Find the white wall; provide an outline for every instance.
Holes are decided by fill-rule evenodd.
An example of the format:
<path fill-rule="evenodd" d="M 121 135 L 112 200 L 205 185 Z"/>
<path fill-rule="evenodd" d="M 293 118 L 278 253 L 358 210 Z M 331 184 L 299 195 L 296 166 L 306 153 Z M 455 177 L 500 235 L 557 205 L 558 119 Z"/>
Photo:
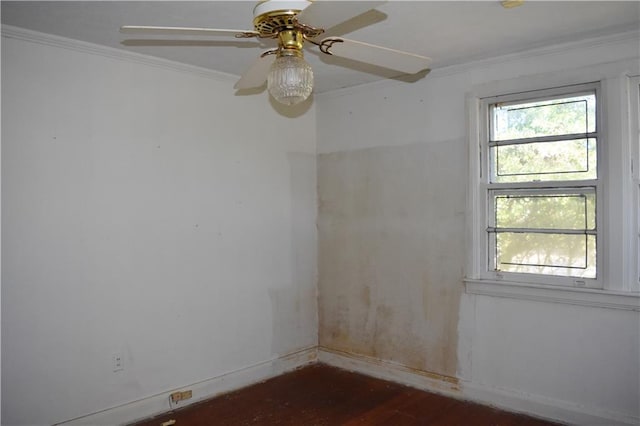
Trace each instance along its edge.
<path fill-rule="evenodd" d="M 638 72 L 639 44 L 637 33 L 559 46 L 438 70 L 413 84 L 394 81 L 370 84 L 320 96 L 317 100 L 319 213 L 319 267 L 320 359 L 335 361 L 379 376 L 400 378 L 415 385 L 432 386 L 427 379 L 440 378 L 446 392 L 543 416 L 579 423 L 637 423 L 640 412 L 640 319 L 638 311 L 620 309 L 467 294 L 464 283 L 468 239 L 465 200 L 469 178 L 466 97 L 485 86 L 498 87 L 504 82 L 524 81 L 553 84 L 569 73 L 588 71 L 592 81 L 609 77 L 608 87 L 620 87 L 627 71 Z M 619 207 L 608 212 L 614 221 L 626 217 Z M 620 271 L 611 271 L 610 277 L 625 277 Z M 623 288 L 617 282 L 607 288 Z M 621 126 L 619 118 L 610 123 Z"/>
<path fill-rule="evenodd" d="M 639 312 L 483 296 L 476 296 L 473 325 L 470 374 L 466 379 L 475 385 L 471 394 L 485 400 L 513 404 L 515 409 L 532 411 L 581 424 L 592 424 L 597 417 L 603 418 L 598 424 L 615 424 L 612 420 L 630 424 L 637 424 L 640 400 L 640 339 Z"/>
<path fill-rule="evenodd" d="M 256 96 L 234 96 L 231 77 L 64 40 L 14 30 L 2 39 L 2 266 L 2 423 L 31 425 L 61 422 L 207 380 L 243 370 L 246 382 L 269 375 L 270 360 L 317 345 L 315 197 L 315 110 L 308 105 L 288 118 L 274 110 L 264 93 Z M 112 354 L 124 356 L 124 371 L 112 372 Z M 170 408 L 164 394 L 159 410 Z M 264 367 L 252 377 L 251 367 Z"/>

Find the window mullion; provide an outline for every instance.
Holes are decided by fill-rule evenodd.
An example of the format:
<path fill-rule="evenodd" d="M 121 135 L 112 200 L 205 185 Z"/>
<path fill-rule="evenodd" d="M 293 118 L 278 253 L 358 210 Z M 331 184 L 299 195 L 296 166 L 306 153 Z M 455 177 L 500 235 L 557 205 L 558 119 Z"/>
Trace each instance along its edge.
<path fill-rule="evenodd" d="M 567 134 L 535 137 L 514 139 L 498 140 L 488 140 L 488 147 L 500 146 L 504 146 L 522 144 L 553 142 L 582 139 L 598 139 L 598 132 L 591 132 L 589 133 L 585 133 Z"/>
<path fill-rule="evenodd" d="M 529 190 L 535 191 L 539 193 L 550 192 L 565 192 L 570 191 L 577 192 L 581 189 L 595 189 L 598 185 L 598 180 L 581 180 L 579 181 L 531 182 L 497 183 L 492 183 L 487 185 L 487 189 L 493 192 L 501 192 L 516 191 L 519 193 Z"/>
<path fill-rule="evenodd" d="M 597 235 L 597 229 L 573 229 L 551 228 L 528 228 L 520 227 L 516 228 L 502 227 L 487 227 L 487 232 L 498 233 L 521 233 L 544 234 L 574 235 Z"/>

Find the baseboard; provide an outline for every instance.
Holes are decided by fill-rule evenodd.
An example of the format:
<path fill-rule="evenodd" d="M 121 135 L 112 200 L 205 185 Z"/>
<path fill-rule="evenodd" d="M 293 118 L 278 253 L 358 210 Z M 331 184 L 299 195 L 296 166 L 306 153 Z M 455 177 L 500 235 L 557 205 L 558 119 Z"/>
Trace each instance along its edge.
<path fill-rule="evenodd" d="M 509 411 L 523 413 L 536 417 L 578 425 L 605 425 L 609 426 L 620 425 L 640 425 L 638 417 L 609 411 L 595 407 L 589 407 L 565 401 L 527 394 L 516 390 L 495 388 L 415 369 L 393 362 L 327 348 L 318 347 L 318 361 L 326 364 L 414 387 L 420 389 L 499 408 Z"/>
<path fill-rule="evenodd" d="M 357 372 L 370 376 L 403 384 L 420 389 L 426 390 L 461 399 L 461 392 L 459 379 L 414 369 L 392 361 L 386 361 L 371 357 L 327 348 L 318 347 L 318 361 L 336 367 Z"/>
<path fill-rule="evenodd" d="M 624 414 L 603 409 L 598 407 L 588 406 L 571 402 L 543 397 L 539 395 L 533 395 L 510 389 L 501 389 L 468 382 L 464 382 L 463 387 L 463 394 L 465 399 L 511 411 L 525 413 L 533 416 L 581 426 L 631 426 L 640 424 L 640 419 L 632 414 Z"/>
<path fill-rule="evenodd" d="M 265 380 L 313 363 L 317 362 L 317 347 L 310 347 L 290 353 L 208 379 L 203 381 L 165 392 L 112 408 L 57 424 L 58 426 L 115 425 L 126 424 L 166 412 L 173 409 L 185 406 Z M 193 393 L 192 399 L 175 405 L 170 404 L 170 394 L 176 391 L 190 389 Z"/>
<path fill-rule="evenodd" d="M 169 402 L 169 395 L 177 390 L 191 389 L 194 396 L 181 407 L 253 384 L 307 365 L 319 362 L 428 391 L 497 407 L 505 410 L 524 413 L 537 417 L 579 425 L 640 425 L 640 419 L 634 415 L 617 413 L 606 410 L 524 393 L 516 390 L 500 389 L 411 368 L 398 363 L 322 347 L 310 347 L 199 382 L 58 424 L 59 426 L 110 425 L 125 424 L 156 415 L 173 409 Z"/>

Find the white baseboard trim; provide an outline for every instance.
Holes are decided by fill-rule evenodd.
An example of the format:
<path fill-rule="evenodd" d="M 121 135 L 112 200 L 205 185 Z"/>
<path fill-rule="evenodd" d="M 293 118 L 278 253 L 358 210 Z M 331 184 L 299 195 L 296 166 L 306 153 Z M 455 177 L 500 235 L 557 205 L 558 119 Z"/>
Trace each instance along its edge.
<path fill-rule="evenodd" d="M 626 425 L 631 426 L 640 424 L 640 419 L 632 415 L 627 415 L 602 409 L 597 407 L 587 406 L 571 402 L 543 397 L 539 395 L 533 395 L 510 389 L 501 389 L 468 382 L 464 382 L 463 387 L 463 394 L 466 399 L 487 405 L 493 406 L 510 411 L 523 413 L 534 416 L 576 425 L 587 426 L 621 426 Z"/>
<path fill-rule="evenodd" d="M 541 418 L 579 425 L 605 425 L 609 426 L 620 425 L 640 425 L 639 417 L 629 414 L 623 414 L 560 400 L 527 394 L 516 390 L 499 389 L 432 373 L 413 369 L 397 363 L 360 355 L 319 347 L 318 352 L 318 361 L 326 364 L 414 387 L 420 389 L 499 408 L 509 411 L 522 413 Z"/>
<path fill-rule="evenodd" d="M 599 408 L 589 407 L 565 401 L 527 394 L 516 390 L 500 389 L 411 368 L 398 363 L 322 347 L 310 347 L 189 385 L 57 424 L 58 426 L 115 425 L 129 423 L 163 413 L 172 409 L 182 407 L 271 378 L 295 369 L 318 362 L 424 390 L 538 417 L 578 425 L 640 425 L 640 419 L 634 415 L 613 412 Z M 187 389 L 193 390 L 193 397 L 185 403 L 174 407 L 169 402 L 169 397 L 172 392 Z"/>
<path fill-rule="evenodd" d="M 395 362 L 382 360 L 375 358 L 327 348 L 318 347 L 318 361 L 329 365 L 374 377 L 445 395 L 461 399 L 461 391 L 458 379 L 411 368 Z"/>
<path fill-rule="evenodd" d="M 317 362 L 317 347 L 310 347 L 287 354 L 202 381 L 108 409 L 95 413 L 59 423 L 55 426 L 119 425 L 133 422 L 179 408 L 271 378 L 292 370 Z M 184 403 L 170 404 L 170 394 L 177 391 L 191 389 L 193 393 L 193 397 Z"/>

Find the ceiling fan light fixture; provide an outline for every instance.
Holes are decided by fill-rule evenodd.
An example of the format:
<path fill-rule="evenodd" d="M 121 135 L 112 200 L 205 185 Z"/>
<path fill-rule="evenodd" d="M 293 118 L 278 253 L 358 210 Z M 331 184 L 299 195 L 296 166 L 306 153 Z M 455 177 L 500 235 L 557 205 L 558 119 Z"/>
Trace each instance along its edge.
<path fill-rule="evenodd" d="M 267 84 L 268 92 L 279 102 L 286 105 L 294 105 L 304 101 L 309 97 L 312 91 L 314 82 L 312 68 L 304 59 L 302 52 L 285 50 L 280 52 L 271 67 L 267 79 Z"/>

